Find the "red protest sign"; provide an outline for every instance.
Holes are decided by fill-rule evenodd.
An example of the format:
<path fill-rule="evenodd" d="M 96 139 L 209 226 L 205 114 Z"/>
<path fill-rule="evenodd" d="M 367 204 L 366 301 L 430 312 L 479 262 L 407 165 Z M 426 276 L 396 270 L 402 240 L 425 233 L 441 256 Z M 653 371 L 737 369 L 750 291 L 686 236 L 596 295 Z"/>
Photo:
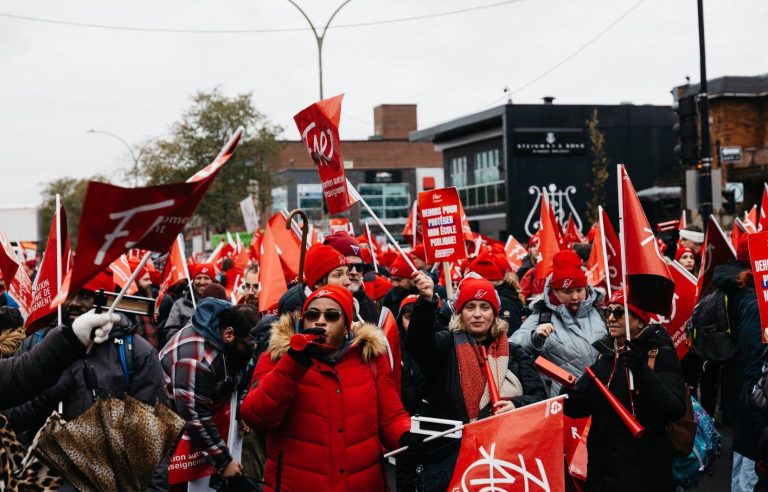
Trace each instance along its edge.
<path fill-rule="evenodd" d="M 338 126 L 340 121 L 342 94 L 331 98 L 319 101 L 307 107 L 294 116 L 294 120 L 310 155 L 319 173 L 324 196 L 330 213 L 334 214 L 343 212 L 354 202 L 349 195 L 343 164 Z"/>
<path fill-rule="evenodd" d="M 467 253 L 461 223 L 461 204 L 457 189 L 454 187 L 431 190 L 419 193 L 418 200 L 418 214 L 422 229 L 424 240 L 425 252 L 428 263 L 443 262 L 454 262 L 467 257 Z"/>
<path fill-rule="evenodd" d="M 768 343 L 768 231 L 750 234 L 747 236 L 750 259 L 750 262 L 753 274 L 761 322 L 761 330 L 763 343 Z"/>

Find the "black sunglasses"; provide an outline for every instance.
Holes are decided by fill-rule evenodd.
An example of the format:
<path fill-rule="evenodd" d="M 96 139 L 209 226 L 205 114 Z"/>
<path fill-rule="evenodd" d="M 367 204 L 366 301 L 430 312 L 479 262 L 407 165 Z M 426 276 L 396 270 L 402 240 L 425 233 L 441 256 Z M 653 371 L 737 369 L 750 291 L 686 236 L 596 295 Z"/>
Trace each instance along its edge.
<path fill-rule="evenodd" d="M 625 313 L 625 311 L 623 307 L 619 307 L 612 309 L 607 307 L 603 309 L 604 316 L 606 320 L 610 318 L 612 314 L 617 320 L 623 317 Z"/>
<path fill-rule="evenodd" d="M 338 321 L 341 317 L 342 313 L 337 310 L 330 310 L 322 311 L 314 309 L 310 309 L 305 312 L 303 317 L 304 321 L 309 322 L 315 322 L 319 320 L 321 315 L 325 318 L 325 320 L 332 323 Z"/>

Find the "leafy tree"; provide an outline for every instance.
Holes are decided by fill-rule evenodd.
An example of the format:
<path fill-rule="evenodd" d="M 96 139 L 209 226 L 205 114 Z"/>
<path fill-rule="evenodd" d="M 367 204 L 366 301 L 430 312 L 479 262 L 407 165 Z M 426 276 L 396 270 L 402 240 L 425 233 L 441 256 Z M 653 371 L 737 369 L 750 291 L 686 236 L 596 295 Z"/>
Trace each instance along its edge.
<path fill-rule="evenodd" d="M 197 211 L 197 216 L 220 232 L 233 225 L 242 226 L 242 220 L 239 202 L 253 190 L 252 181 L 258 182 L 258 202 L 263 210 L 270 206 L 271 190 L 275 183 L 271 168 L 279 156 L 280 144 L 275 138 L 282 130 L 279 126 L 273 125 L 255 108 L 251 94 L 241 94 L 231 98 L 225 97 L 218 88 L 208 92 L 198 92 L 192 98 L 192 104 L 172 126 L 170 136 L 149 141 L 143 148 L 140 159 L 140 173 L 149 185 L 184 181 L 213 160 L 222 146 L 241 124 L 245 130 L 243 138 L 234 155 L 217 177 Z"/>
<path fill-rule="evenodd" d="M 61 194 L 61 202 L 66 212 L 68 229 L 71 240 L 72 248 L 76 247 L 77 235 L 87 187 L 89 180 L 107 182 L 104 176 L 97 176 L 79 179 L 67 177 L 56 179 L 46 183 L 42 192 L 43 202 L 40 209 L 41 219 L 41 249 L 45 246 L 55 210 L 56 195 Z"/>
<path fill-rule="evenodd" d="M 608 165 L 608 157 L 605 151 L 605 135 L 599 128 L 598 110 L 594 108 L 591 118 L 587 121 L 591 150 L 593 156 L 592 167 L 592 179 L 588 186 L 590 192 L 590 196 L 587 205 L 587 218 L 590 223 L 596 223 L 598 220 L 598 206 L 603 205 L 606 198 L 604 185 L 609 178 Z"/>

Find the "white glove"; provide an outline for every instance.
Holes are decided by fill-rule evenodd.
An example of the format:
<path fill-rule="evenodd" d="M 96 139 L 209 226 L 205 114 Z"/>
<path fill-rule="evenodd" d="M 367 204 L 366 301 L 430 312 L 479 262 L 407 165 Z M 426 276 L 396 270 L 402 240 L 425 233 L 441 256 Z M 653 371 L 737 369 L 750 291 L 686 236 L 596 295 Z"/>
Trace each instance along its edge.
<path fill-rule="evenodd" d="M 91 333 L 94 333 L 93 342 L 98 344 L 107 340 L 110 332 L 114 323 L 120 320 L 119 314 L 114 313 L 110 315 L 107 312 L 98 314 L 93 309 L 74 319 L 72 326 L 72 330 L 79 340 L 84 346 L 88 346 L 91 342 Z"/>

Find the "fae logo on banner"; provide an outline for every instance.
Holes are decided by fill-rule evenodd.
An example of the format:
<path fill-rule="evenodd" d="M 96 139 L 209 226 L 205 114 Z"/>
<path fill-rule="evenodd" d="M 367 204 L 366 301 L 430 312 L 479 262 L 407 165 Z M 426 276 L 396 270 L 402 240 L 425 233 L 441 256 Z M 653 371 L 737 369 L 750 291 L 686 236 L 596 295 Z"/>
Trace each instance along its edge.
<path fill-rule="evenodd" d="M 456 187 L 452 187 L 420 192 L 418 198 L 418 214 L 422 229 L 426 256 L 429 263 L 444 262 L 454 262 L 467 257 L 466 247 L 461 222 L 461 204 Z"/>
<path fill-rule="evenodd" d="M 762 339 L 763 343 L 768 343 L 768 231 L 750 234 L 747 236 L 751 268 L 753 273 L 757 299 L 760 315 Z"/>

